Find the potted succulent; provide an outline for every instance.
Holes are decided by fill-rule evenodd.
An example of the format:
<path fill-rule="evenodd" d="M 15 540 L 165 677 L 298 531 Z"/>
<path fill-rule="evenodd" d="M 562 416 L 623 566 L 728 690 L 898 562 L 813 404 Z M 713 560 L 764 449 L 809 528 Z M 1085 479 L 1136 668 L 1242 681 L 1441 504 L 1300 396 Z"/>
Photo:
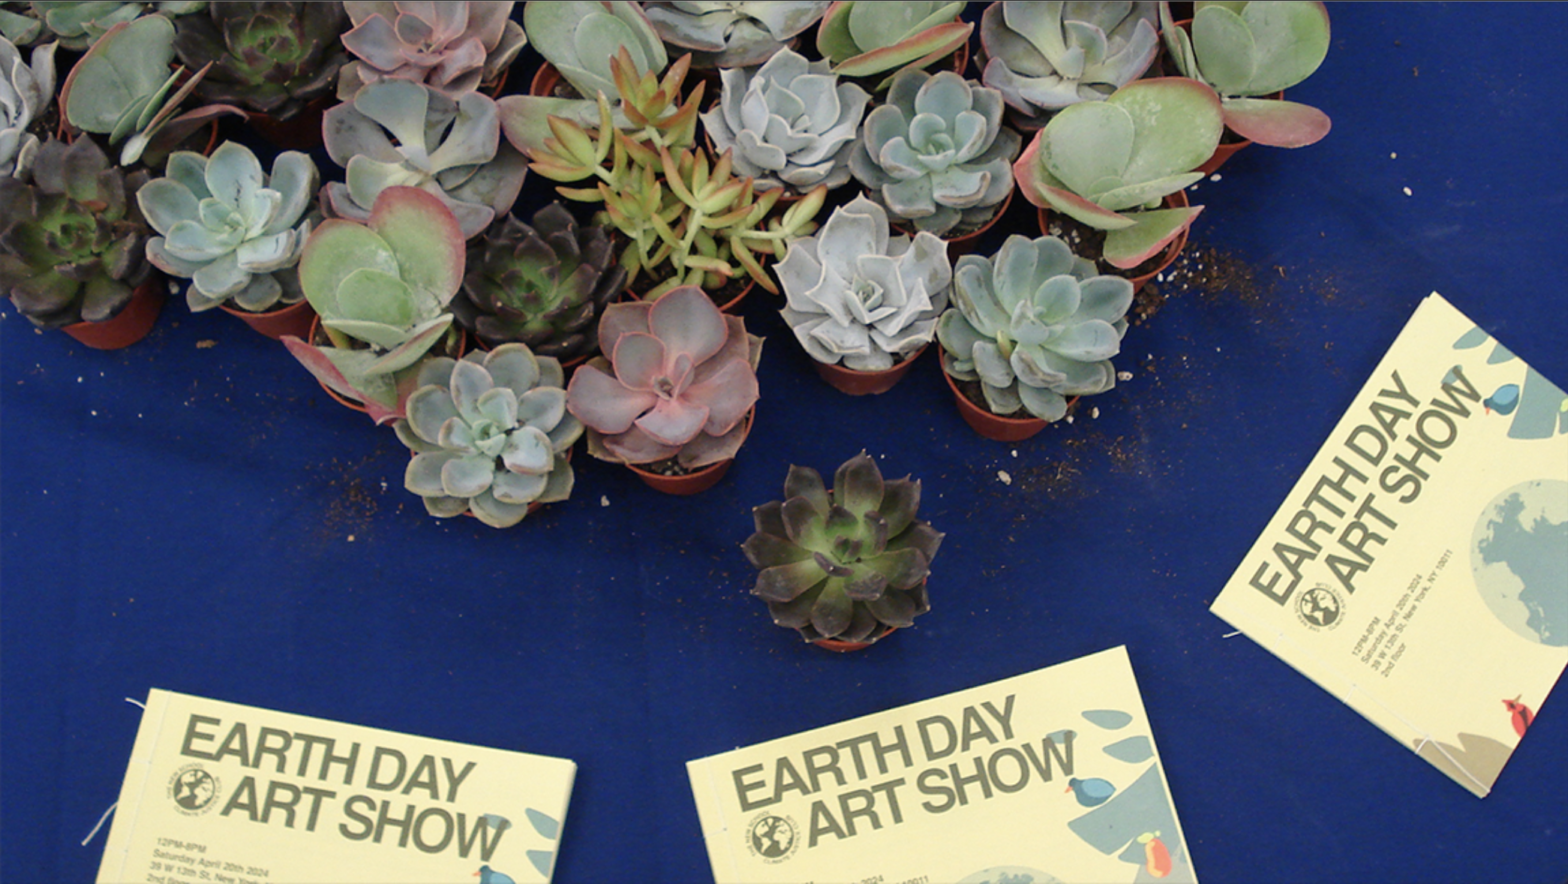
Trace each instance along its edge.
<path fill-rule="evenodd" d="M 21 51 L 8 39 L 0 38 L 0 95 L 5 97 L 0 102 L 0 176 L 26 177 L 40 144 L 38 136 L 28 130 L 42 118 L 54 98 L 56 42 L 34 47 L 29 62 L 24 62 Z"/>
<path fill-rule="evenodd" d="M 52 138 L 37 149 L 29 180 L 0 175 L 0 285 L 20 312 L 39 328 L 62 328 L 83 344 L 100 349 L 114 349 L 134 343 L 149 332 L 163 301 L 162 283 L 145 257 L 144 246 L 151 231 L 131 195 L 148 179 L 145 170 L 128 175 L 113 165 L 92 139 L 81 138 L 69 146 Z"/>
<path fill-rule="evenodd" d="M 953 306 L 943 313 L 937 326 L 944 370 L 963 417 L 979 434 L 1001 441 L 1022 441 L 1065 415 L 1070 398 L 1101 393 L 1114 388 L 1116 376 L 1110 359 L 1118 354 L 1134 292 L 1132 282 L 1120 276 L 1098 274 L 1092 263 L 1075 255 L 1061 239 L 1045 236 L 1032 240 L 1015 234 L 1008 237 L 994 259 L 973 255 L 961 256 L 954 270 Z M 980 402 L 969 400 L 955 381 L 979 385 Z"/>
<path fill-rule="evenodd" d="M 625 287 L 626 271 L 618 262 L 608 231 L 597 225 L 579 226 L 570 213 L 557 201 L 536 212 L 528 224 L 511 215 L 495 223 L 485 235 L 469 243 L 468 268 L 462 289 L 450 304 L 459 324 L 475 335 L 482 346 L 497 347 L 509 342 L 526 343 L 537 356 L 556 358 L 571 366 L 597 351 L 597 322 L 602 311 Z"/>
<path fill-rule="evenodd" d="M 1315 72 L 1325 58 L 1331 40 L 1327 8 L 1323 3 L 1304 0 L 1272 3 L 1196 3 L 1194 19 L 1185 26 L 1173 22 L 1168 3 L 1160 3 L 1162 30 L 1168 53 L 1180 74 L 1211 86 L 1219 96 L 1228 139 L 1198 171 L 1211 172 L 1250 142 L 1291 148 L 1311 145 L 1326 135 L 1332 125 L 1327 115 L 1314 107 L 1281 99 L 1284 90 L 1295 86 Z"/>
<path fill-rule="evenodd" d="M 921 495 L 920 481 L 907 478 L 885 482 L 875 460 L 863 452 L 838 467 L 830 490 L 815 469 L 791 465 L 784 486 L 785 499 L 753 508 L 755 531 L 742 545 L 746 557 L 760 572 L 751 593 L 765 601 L 776 624 L 797 630 L 804 640 L 831 651 L 849 651 L 867 647 L 930 609 L 925 580 L 944 535 L 916 517 Z"/>
<path fill-rule="evenodd" d="M 1017 0 L 1001 0 L 988 5 L 980 20 L 982 79 L 985 85 L 1000 90 L 1010 110 L 1010 119 L 1023 130 L 1039 130 L 1053 112 L 1082 100 L 1100 100 L 1146 73 L 1158 54 L 1157 3 L 1147 0 L 1128 3 L 1042 3 Z"/>
<path fill-rule="evenodd" d="M 624 0 L 529 0 L 524 7 L 523 22 L 535 48 L 545 59 L 529 91 L 532 97 L 581 102 L 585 112 L 577 117 L 590 122 L 597 114 L 594 102 L 598 94 L 616 95 L 616 85 L 610 63 L 624 48 L 632 61 L 636 76 L 664 71 L 670 62 L 663 43 L 641 5 Z M 557 94 L 556 86 L 561 80 L 572 95 Z M 567 116 L 560 108 L 548 112 Z"/>
<path fill-rule="evenodd" d="M 911 236 L 891 236 L 887 216 L 880 206 L 862 196 L 834 211 L 817 235 L 795 241 L 776 269 L 788 301 L 781 313 L 825 380 L 850 395 L 880 394 L 895 385 L 934 337 L 937 318 L 946 306 L 953 273 L 944 243 L 934 235 L 923 231 Z"/>
<path fill-rule="evenodd" d="M 718 104 L 700 116 L 716 151 L 733 151 L 733 170 L 754 179 L 757 189 L 785 188 L 787 194 L 798 195 L 820 185 L 836 190 L 850 179 L 849 155 L 854 148 L 870 95 L 853 83 L 839 82 L 826 61 L 811 61 L 785 47 L 754 71 L 729 67 L 719 72 L 722 84 Z"/>
<path fill-rule="evenodd" d="M 387 0 L 347 0 L 343 5 L 354 27 L 342 34 L 342 44 L 356 57 L 339 72 L 338 97 L 346 102 L 364 86 L 392 79 L 421 83 L 453 99 L 488 84 L 498 87 L 506 70 L 528 41 L 522 26 L 510 19 L 514 3 L 509 0 L 464 0 L 460 2 L 410 3 Z"/>
<path fill-rule="evenodd" d="M 443 357 L 426 360 L 417 372 L 416 387 L 406 400 L 406 417 L 397 421 L 393 429 L 412 454 L 404 479 L 405 488 L 421 497 L 429 514 L 443 519 L 468 513 L 490 527 L 503 528 L 517 524 L 540 505 L 568 499 L 575 479 L 569 460 L 570 448 L 583 433 L 583 425 L 565 409 L 564 373 L 557 359 L 535 356 L 526 345 L 511 342 L 486 353 L 471 352 L 458 361 Z"/>
<path fill-rule="evenodd" d="M 1013 167 L 1023 197 L 1040 209 L 1049 208 L 1087 227 L 1104 232 L 1103 261 L 1142 283 L 1176 256 L 1173 247 L 1203 207 L 1187 205 L 1183 189 L 1204 176 L 1194 169 L 1212 154 L 1223 130 L 1219 100 L 1212 90 L 1192 79 L 1167 77 L 1134 81 L 1102 101 L 1081 102 L 1062 109 L 1038 132 Z"/>
<path fill-rule="evenodd" d="M 168 275 L 192 280 L 186 291 L 187 305 L 195 312 L 220 307 L 244 320 L 256 330 L 276 339 L 286 334 L 305 336 L 313 315 L 299 285 L 296 265 L 311 228 L 310 212 L 318 178 L 316 166 L 306 154 L 290 151 L 277 155 L 269 177 L 252 151 L 237 142 L 225 142 L 208 158 L 194 152 L 174 152 L 168 159 L 165 176 L 147 182 L 135 195 L 142 213 L 158 234 L 146 243 L 147 258 Z"/>
<path fill-rule="evenodd" d="M 893 79 L 885 103 L 871 110 L 850 159 L 850 169 L 872 198 L 887 208 L 893 221 L 954 239 L 977 234 L 1003 212 L 1014 188 L 1010 165 L 1018 155 L 1022 138 L 1002 122 L 1003 100 L 998 90 L 973 84 L 951 71 L 932 75 L 920 69 L 901 70 Z"/>
<path fill-rule="evenodd" d="M 171 18 L 195 12 L 206 6 L 205 0 L 158 0 L 154 2 L 124 2 L 116 0 L 33 0 L 28 3 L 7 3 L 6 6 L 18 7 L 16 11 L 6 10 L 0 17 L 6 36 L 21 45 L 39 39 L 53 37 L 66 49 L 77 52 L 85 51 L 115 25 L 131 21 L 152 11 Z"/>
<path fill-rule="evenodd" d="M 873 92 L 883 92 L 891 83 L 893 74 L 905 68 L 924 69 L 958 52 L 961 63 L 955 66 L 960 74 L 968 57 L 964 54 L 974 26 L 959 19 L 968 2 L 944 2 L 940 0 L 906 0 L 894 3 L 863 0 L 835 0 L 824 13 L 818 29 L 816 44 L 819 54 L 833 63 L 833 71 L 841 76 L 877 79 Z"/>
<path fill-rule="evenodd" d="M 400 186 L 381 191 L 366 222 L 330 218 L 316 227 L 307 239 L 299 262 L 299 278 L 306 297 L 317 313 L 324 342 L 284 335 L 282 342 L 328 391 L 360 406 L 379 424 L 403 416 L 403 403 L 412 388 L 416 364 L 439 343 L 449 352 L 457 336 L 448 332 L 453 318 L 446 308 L 461 283 L 465 265 L 464 240 L 454 216 L 437 197 L 419 188 Z"/>
<path fill-rule="evenodd" d="M 365 221 L 380 192 L 391 186 L 415 186 L 435 195 L 457 218 L 465 239 L 482 233 L 498 215 L 506 214 L 515 202 L 527 172 L 526 160 L 508 143 L 503 143 L 496 102 L 472 90 L 454 99 L 426 85 L 395 77 L 363 87 L 351 99 L 328 110 L 323 120 L 325 145 L 330 158 L 345 169 L 345 181 L 328 183 L 323 204 L 339 217 Z"/>
<path fill-rule="evenodd" d="M 596 357 L 576 369 L 567 388 L 567 408 L 588 427 L 588 453 L 599 459 L 628 465 L 651 487 L 677 495 L 704 491 L 722 477 L 750 430 L 751 413 L 759 394 L 755 371 L 763 341 L 747 333 L 741 318 L 722 314 L 698 287 L 678 287 L 653 300 L 616 303 L 605 309 L 597 332 L 604 356 Z"/>
<path fill-rule="evenodd" d="M 829 0 L 685 0 L 648 0 L 642 5 L 655 30 L 666 44 L 692 52 L 694 66 L 702 69 L 748 67 L 762 64 L 783 48 L 792 44 L 798 35 L 818 22 L 830 4 Z"/>

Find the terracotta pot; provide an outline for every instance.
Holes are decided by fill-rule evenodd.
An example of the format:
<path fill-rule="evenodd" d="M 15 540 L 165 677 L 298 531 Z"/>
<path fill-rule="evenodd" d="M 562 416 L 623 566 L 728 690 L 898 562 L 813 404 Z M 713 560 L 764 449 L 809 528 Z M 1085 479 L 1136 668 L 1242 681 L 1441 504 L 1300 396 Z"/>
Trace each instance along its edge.
<path fill-rule="evenodd" d="M 529 95 L 537 97 L 555 97 L 555 89 L 562 82 L 562 78 L 558 70 L 549 61 L 543 61 L 530 82 Z"/>
<path fill-rule="evenodd" d="M 878 371 L 854 370 L 841 365 L 814 362 L 817 373 L 828 383 L 841 392 L 851 396 L 874 395 L 887 392 L 902 379 L 922 353 L 928 348 L 928 343 L 902 361 L 887 369 Z"/>
<path fill-rule="evenodd" d="M 810 643 L 815 646 L 830 651 L 841 653 L 845 653 L 864 649 L 885 638 L 896 630 L 892 627 L 884 626 L 883 631 L 874 638 L 866 641 L 855 642 L 832 639 L 819 639 Z"/>
<path fill-rule="evenodd" d="M 1002 442 L 1016 442 L 1028 439 L 1045 429 L 1049 422 L 1039 418 L 1019 418 L 999 416 L 969 400 L 959 389 L 956 382 L 944 369 L 943 374 L 952 392 L 960 414 L 968 425 L 983 437 Z"/>
<path fill-rule="evenodd" d="M 672 495 L 683 496 L 696 494 L 711 488 L 724 477 L 733 462 L 732 458 L 680 475 L 666 475 L 649 471 L 631 463 L 627 465 L 644 483 L 655 490 Z M 755 415 L 755 405 L 743 419 L 748 434 Z"/>
<path fill-rule="evenodd" d="M 942 236 L 947 245 L 949 260 L 954 260 L 963 255 L 972 252 L 979 239 L 999 222 L 1009 207 L 1017 188 L 1013 187 L 1008 193 L 989 220 L 976 230 L 954 237 Z M 905 223 L 892 224 L 897 231 L 911 237 L 919 230 L 912 225 Z"/>
<path fill-rule="evenodd" d="M 329 105 L 329 96 L 324 95 L 309 102 L 292 117 L 280 120 L 267 113 L 252 112 L 247 124 L 270 143 L 281 150 L 309 151 L 323 146 L 323 116 Z"/>
<path fill-rule="evenodd" d="M 158 273 L 154 273 L 135 289 L 131 298 L 119 312 L 108 319 L 96 322 L 81 322 L 65 326 L 62 330 L 83 345 L 100 350 L 114 350 L 124 348 L 139 341 L 150 332 L 165 300 L 164 277 Z"/>
<path fill-rule="evenodd" d="M 1123 276 L 1132 282 L 1135 294 L 1147 282 L 1174 262 L 1188 241 L 1189 228 L 1184 228 L 1162 251 L 1152 269 L 1135 275 L 1129 275 L 1130 271 L 1112 267 L 1102 272 Z M 1164 198 L 1164 207 L 1169 208 L 1187 208 L 1190 204 L 1185 191 L 1178 191 Z M 1037 214 L 1039 226 L 1042 233 L 1049 234 L 1050 209 L 1040 208 Z"/>
<path fill-rule="evenodd" d="M 302 300 L 294 304 L 259 313 L 242 310 L 224 302 L 218 306 L 225 312 L 239 318 L 255 331 L 277 341 L 287 334 L 309 340 L 316 315 L 308 301 Z"/>

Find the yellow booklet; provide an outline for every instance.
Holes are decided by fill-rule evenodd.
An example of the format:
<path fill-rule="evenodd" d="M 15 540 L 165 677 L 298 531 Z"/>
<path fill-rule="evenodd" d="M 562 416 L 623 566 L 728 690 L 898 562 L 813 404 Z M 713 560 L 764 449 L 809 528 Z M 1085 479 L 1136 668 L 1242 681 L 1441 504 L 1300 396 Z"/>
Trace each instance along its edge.
<path fill-rule="evenodd" d="M 549 881 L 576 768 L 572 761 L 424 738 L 154 689 L 150 692 L 119 799 L 97 881 L 145 884 L 424 884 L 476 880 L 481 884 L 517 884 Z"/>
<path fill-rule="evenodd" d="M 1475 794 L 1485 797 L 1568 661 L 1568 398 L 1435 293 L 1424 300 L 1212 606 L 1212 611 L 1308 676 Z"/>
<path fill-rule="evenodd" d="M 1118 647 L 1036 672 L 687 763 L 715 880 L 723 884 L 1039 884 L 1196 880 L 1126 651 Z"/>

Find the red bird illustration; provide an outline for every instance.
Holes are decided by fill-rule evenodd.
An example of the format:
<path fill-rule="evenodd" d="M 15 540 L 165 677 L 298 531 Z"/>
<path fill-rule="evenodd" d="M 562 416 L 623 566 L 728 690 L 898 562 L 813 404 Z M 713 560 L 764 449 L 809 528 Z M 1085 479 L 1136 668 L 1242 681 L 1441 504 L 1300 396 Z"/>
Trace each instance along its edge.
<path fill-rule="evenodd" d="M 1505 707 L 1512 715 L 1513 728 L 1520 737 L 1524 735 L 1533 721 L 1534 713 L 1529 707 L 1519 702 L 1520 697 L 1516 695 L 1515 699 L 1502 701 Z"/>

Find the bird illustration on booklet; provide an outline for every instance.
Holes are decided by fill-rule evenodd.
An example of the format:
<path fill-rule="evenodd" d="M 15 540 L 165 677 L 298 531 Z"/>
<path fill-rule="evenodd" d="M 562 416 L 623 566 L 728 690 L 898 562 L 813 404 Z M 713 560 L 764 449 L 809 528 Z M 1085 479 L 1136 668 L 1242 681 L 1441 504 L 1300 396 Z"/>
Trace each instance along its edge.
<path fill-rule="evenodd" d="M 688 771 L 717 884 L 797 884 L 804 881 L 959 882 L 963 884 L 1095 884 L 1196 881 L 1126 650 L 1120 647 L 964 691 L 689 762 Z"/>
<path fill-rule="evenodd" d="M 576 769 L 573 761 L 413 736 L 154 689 L 150 692 L 124 780 L 97 881 L 161 884 L 196 881 L 218 884 L 423 884 L 476 879 L 482 884 L 524 884 L 549 882 Z"/>
<path fill-rule="evenodd" d="M 1486 796 L 1568 662 L 1568 396 L 1434 292 L 1423 301 L 1210 609 L 1348 704 L 1476 795 Z"/>

